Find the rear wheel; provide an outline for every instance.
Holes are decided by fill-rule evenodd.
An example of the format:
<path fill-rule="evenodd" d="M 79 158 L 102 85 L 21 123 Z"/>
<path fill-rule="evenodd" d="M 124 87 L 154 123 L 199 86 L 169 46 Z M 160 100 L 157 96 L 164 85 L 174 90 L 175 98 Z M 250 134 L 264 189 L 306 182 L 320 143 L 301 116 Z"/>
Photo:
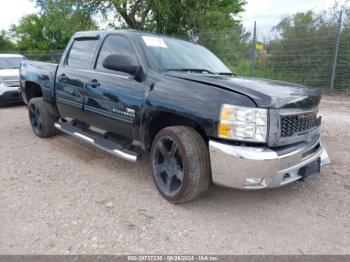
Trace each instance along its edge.
<path fill-rule="evenodd" d="M 31 99 L 28 106 L 30 123 L 35 134 L 40 137 L 43 138 L 50 137 L 56 134 L 57 130 L 55 129 L 54 124 L 58 119 L 58 118 L 51 113 L 48 109 L 48 105 L 41 96 L 40 98 L 35 98 Z"/>
<path fill-rule="evenodd" d="M 194 129 L 187 127 L 178 126 L 174 127 L 169 127 L 161 130 L 154 140 L 152 147 L 152 153 L 153 177 L 157 188 L 161 195 L 170 202 L 175 203 L 182 203 L 194 200 L 206 193 L 210 183 L 210 163 L 207 145 L 202 137 Z"/>

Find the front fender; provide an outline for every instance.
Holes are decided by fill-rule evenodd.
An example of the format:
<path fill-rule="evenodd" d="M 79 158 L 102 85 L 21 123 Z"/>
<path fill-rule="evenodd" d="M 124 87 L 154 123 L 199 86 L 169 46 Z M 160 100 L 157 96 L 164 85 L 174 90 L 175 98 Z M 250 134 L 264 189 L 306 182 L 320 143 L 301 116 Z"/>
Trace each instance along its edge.
<path fill-rule="evenodd" d="M 207 137 L 217 137 L 217 129 L 221 106 L 224 103 L 242 106 L 256 107 L 253 101 L 244 95 L 222 89 L 209 85 L 201 84 L 188 81 L 181 79 L 169 77 L 163 77 L 150 83 L 149 90 L 146 94 L 144 104 L 142 118 L 143 119 L 141 129 L 142 141 L 147 141 L 152 120 L 156 114 L 163 113 L 179 116 L 177 119 L 186 120 L 193 123 L 204 132 Z M 167 119 L 161 119 L 158 121 L 167 121 Z"/>

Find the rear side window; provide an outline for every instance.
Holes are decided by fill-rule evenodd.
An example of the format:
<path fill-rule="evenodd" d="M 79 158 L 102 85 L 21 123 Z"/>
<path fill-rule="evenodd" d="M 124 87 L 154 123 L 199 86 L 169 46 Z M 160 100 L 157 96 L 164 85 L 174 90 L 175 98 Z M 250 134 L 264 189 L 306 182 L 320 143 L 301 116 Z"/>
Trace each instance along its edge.
<path fill-rule="evenodd" d="M 70 51 L 67 64 L 71 67 L 81 69 L 89 69 L 93 58 L 94 52 L 98 42 L 97 40 L 76 40 L 73 44 L 73 45 Z"/>
<path fill-rule="evenodd" d="M 134 64 L 138 64 L 135 51 L 130 42 L 128 39 L 122 36 L 118 35 L 111 35 L 106 38 L 104 42 L 97 61 L 96 68 L 97 71 L 110 72 L 116 73 L 113 71 L 106 69 L 102 66 L 102 64 L 105 58 L 110 55 L 113 54 L 125 55 L 131 57 Z M 118 72 L 118 73 L 123 74 L 125 73 Z"/>

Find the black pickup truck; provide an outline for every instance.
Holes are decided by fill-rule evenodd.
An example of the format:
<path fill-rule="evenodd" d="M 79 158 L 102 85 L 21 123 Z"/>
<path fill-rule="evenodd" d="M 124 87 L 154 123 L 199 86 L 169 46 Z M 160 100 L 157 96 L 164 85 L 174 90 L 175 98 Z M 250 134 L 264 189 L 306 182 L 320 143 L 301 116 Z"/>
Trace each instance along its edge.
<path fill-rule="evenodd" d="M 242 189 L 259 189 L 283 186 L 297 180 L 307 180 L 319 174 L 321 165 L 330 163 L 328 156 L 320 141 L 320 131 L 321 119 L 318 115 L 318 106 L 321 98 L 319 90 L 289 83 L 259 79 L 237 77 L 212 53 L 201 45 L 165 36 L 130 30 L 79 32 L 72 37 L 58 65 L 31 61 L 23 61 L 20 70 L 21 95 L 28 106 L 30 123 L 35 134 L 42 138 L 53 136 L 59 130 L 127 160 L 137 162 L 145 152 L 150 152 L 155 185 L 163 197 L 173 203 L 181 203 L 195 199 L 204 194 L 212 183 Z"/>

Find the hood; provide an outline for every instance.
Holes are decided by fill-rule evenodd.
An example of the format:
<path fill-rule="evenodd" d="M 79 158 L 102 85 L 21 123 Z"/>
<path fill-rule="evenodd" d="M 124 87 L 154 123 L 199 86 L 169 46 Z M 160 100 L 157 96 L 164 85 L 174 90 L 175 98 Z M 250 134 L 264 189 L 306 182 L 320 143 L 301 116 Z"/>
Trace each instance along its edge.
<path fill-rule="evenodd" d="M 209 75 L 174 72 L 169 72 L 167 75 L 178 78 L 184 79 L 190 81 L 211 85 L 215 87 L 232 91 L 242 94 L 253 100 L 258 107 L 265 108 L 299 108 L 308 109 L 316 106 L 320 103 L 321 95 L 320 90 L 314 88 L 310 88 L 300 85 L 285 82 L 254 78 L 247 78 L 231 76 Z"/>
<path fill-rule="evenodd" d="M 19 79 L 19 69 L 0 69 L 0 78 L 13 77 L 18 77 Z"/>

